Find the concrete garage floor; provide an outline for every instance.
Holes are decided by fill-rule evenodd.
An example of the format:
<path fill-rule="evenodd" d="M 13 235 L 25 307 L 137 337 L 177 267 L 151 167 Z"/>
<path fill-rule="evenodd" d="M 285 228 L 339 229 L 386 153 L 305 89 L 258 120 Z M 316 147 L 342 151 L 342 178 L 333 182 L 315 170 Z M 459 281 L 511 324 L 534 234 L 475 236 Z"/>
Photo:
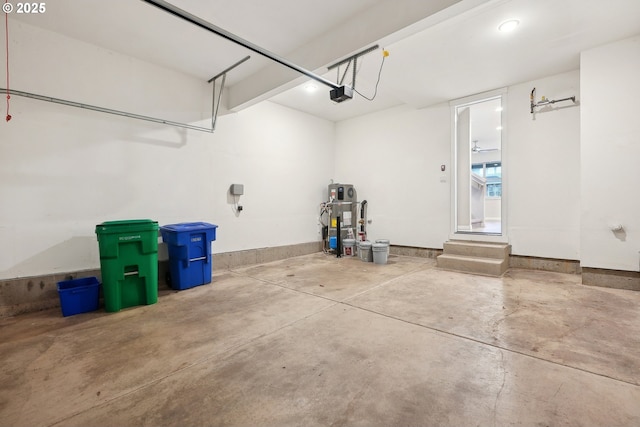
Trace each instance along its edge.
<path fill-rule="evenodd" d="M 579 276 L 547 272 L 512 269 L 501 279 L 439 271 L 431 259 L 392 256 L 386 266 L 316 254 L 228 271 L 216 271 L 213 284 L 179 292 L 165 291 L 156 305 L 131 308 L 117 313 L 95 312 L 63 318 L 57 309 L 0 320 L 0 426 L 175 426 L 209 425 L 252 426 L 562 426 L 640 426 L 640 293 L 582 286 Z"/>

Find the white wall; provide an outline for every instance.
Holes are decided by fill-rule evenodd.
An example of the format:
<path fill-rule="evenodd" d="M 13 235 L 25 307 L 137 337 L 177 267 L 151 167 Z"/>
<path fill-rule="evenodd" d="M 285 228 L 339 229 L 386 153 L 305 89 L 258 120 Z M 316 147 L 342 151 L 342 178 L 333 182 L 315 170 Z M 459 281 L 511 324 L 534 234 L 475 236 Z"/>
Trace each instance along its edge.
<path fill-rule="evenodd" d="M 537 109 L 534 117 L 530 113 L 530 92 L 535 86 L 538 102 L 543 95 L 550 99 L 558 99 L 573 96 L 580 102 L 580 80 L 579 71 L 573 71 L 509 87 L 507 109 L 507 134 L 508 140 L 507 169 L 507 208 L 509 235 L 514 254 L 576 260 L 580 258 L 580 107 L 569 101 Z"/>
<path fill-rule="evenodd" d="M 238 113 L 220 116 L 215 134 L 186 130 L 13 96 L 11 100 L 12 121 L 0 125 L 0 279 L 79 270 L 100 266 L 94 226 L 106 220 L 142 218 L 156 219 L 161 224 L 204 220 L 219 225 L 217 240 L 212 247 L 217 252 L 318 241 L 317 205 L 326 198 L 326 186 L 333 173 L 335 124 L 267 102 Z M 11 22 L 11 88 L 206 126 L 211 93 L 207 82 L 17 22 Z M 227 193 L 230 183 L 245 184 L 245 195 L 239 199 L 245 210 L 237 217 Z"/>
<path fill-rule="evenodd" d="M 485 212 L 485 220 L 491 220 L 498 221 L 501 219 L 502 209 L 501 198 L 485 198 L 484 204 Z"/>
<path fill-rule="evenodd" d="M 388 238 L 396 244 L 440 249 L 450 233 L 451 131 L 449 103 L 420 110 L 400 107 L 338 123 L 336 145 L 336 179 L 356 185 L 359 197 L 369 200 L 369 212 L 373 222 L 369 230 L 372 238 Z M 579 106 L 537 114 L 534 121 L 529 112 L 529 94 L 534 85 L 538 87 L 538 93 L 553 98 L 579 94 L 579 72 L 575 71 L 509 87 L 506 119 L 507 143 L 505 165 L 508 169 L 507 198 L 509 227 L 508 231 L 514 254 L 554 258 L 579 259 L 580 182 L 579 171 Z M 445 173 L 440 172 L 440 164 L 448 166 Z M 446 177 L 446 182 L 441 182 L 441 177 Z"/>
<path fill-rule="evenodd" d="M 640 121 L 638 117 L 638 96 L 640 92 L 640 35 L 625 40 L 583 52 L 581 56 L 581 91 L 583 100 L 581 130 L 582 148 L 581 152 L 582 204 L 581 239 L 582 266 L 633 271 L 639 271 L 640 231 Z M 610 225 L 619 224 L 625 226 L 622 232 L 615 233 L 610 230 Z"/>
<path fill-rule="evenodd" d="M 370 239 L 389 238 L 393 244 L 433 248 L 441 247 L 449 234 L 450 212 L 450 147 L 451 137 L 449 104 L 443 104 L 418 110 L 407 107 L 395 108 L 337 123 L 335 180 L 355 185 L 360 199 L 368 200 L 369 217 L 373 220 L 368 230 Z M 444 174 L 439 168 L 443 163 L 447 168 Z"/>
<path fill-rule="evenodd" d="M 12 121 L 0 124 L 0 279 L 93 268 L 99 265 L 94 225 L 106 220 L 149 217 L 162 223 L 206 221 L 220 225 L 214 253 L 319 240 L 316 217 L 318 203 L 326 198 L 327 180 L 355 184 L 359 198 L 369 200 L 369 238 L 388 238 L 395 244 L 440 249 L 450 233 L 451 133 L 449 104 L 442 104 L 419 110 L 401 106 L 335 124 L 267 102 L 235 114 L 220 116 L 215 134 L 190 131 L 37 101 L 14 96 L 11 101 Z M 638 270 L 640 200 L 637 192 L 640 124 L 635 118 L 635 98 L 638 91 L 640 41 L 637 37 L 585 52 L 580 62 L 583 69 L 509 87 L 506 120 L 507 138 L 504 163 L 507 172 L 508 233 L 514 254 L 580 260 L 583 266 L 629 270 Z M 211 87 L 198 79 L 17 22 L 12 22 L 10 43 L 12 88 L 175 120 L 207 125 Z M 538 94 L 554 99 L 578 95 L 581 107 L 562 102 L 533 116 L 529 113 L 529 93 L 535 85 Z M 239 201 L 246 208 L 238 217 L 226 192 L 231 183 L 245 184 L 245 194 Z M 615 234 L 607 228 L 614 223 L 624 224 L 626 232 Z"/>

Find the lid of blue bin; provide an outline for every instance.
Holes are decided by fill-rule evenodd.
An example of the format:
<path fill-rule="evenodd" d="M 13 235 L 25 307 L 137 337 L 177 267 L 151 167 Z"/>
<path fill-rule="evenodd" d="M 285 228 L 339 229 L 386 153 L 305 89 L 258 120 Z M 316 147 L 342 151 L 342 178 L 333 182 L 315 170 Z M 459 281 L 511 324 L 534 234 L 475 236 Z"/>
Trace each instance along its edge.
<path fill-rule="evenodd" d="M 193 231 L 212 229 L 216 229 L 218 227 L 217 225 L 204 222 L 192 222 L 188 223 L 171 224 L 160 226 L 161 230 L 178 232 Z"/>

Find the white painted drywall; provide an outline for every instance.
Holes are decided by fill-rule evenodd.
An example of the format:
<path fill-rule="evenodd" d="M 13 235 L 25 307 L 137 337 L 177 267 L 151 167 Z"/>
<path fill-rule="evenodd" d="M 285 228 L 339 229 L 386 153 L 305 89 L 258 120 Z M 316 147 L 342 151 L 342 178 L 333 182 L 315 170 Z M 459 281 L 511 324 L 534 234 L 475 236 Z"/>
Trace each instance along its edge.
<path fill-rule="evenodd" d="M 501 198 L 485 198 L 484 204 L 485 212 L 485 219 L 488 220 L 499 221 L 501 217 Z"/>
<path fill-rule="evenodd" d="M 440 248 L 449 235 L 450 223 L 450 189 L 451 173 L 450 154 L 451 132 L 449 104 L 442 104 L 419 110 L 408 107 L 399 107 L 337 123 L 335 180 L 356 185 L 359 198 L 368 200 L 368 215 L 372 222 L 368 229 L 370 239 L 390 239 L 392 244 L 432 248 Z M 441 164 L 446 166 L 445 172 L 441 172 Z"/>
<path fill-rule="evenodd" d="M 509 225 L 508 233 L 514 254 L 523 255 L 578 260 L 580 256 L 580 106 L 569 101 L 538 109 L 535 115 L 530 114 L 530 92 L 535 86 L 538 102 L 543 95 L 550 99 L 559 99 L 575 95 L 580 102 L 580 86 L 579 71 L 573 71 L 509 87 L 507 108 L 508 156 L 505 163 L 508 169 L 507 206 Z"/>
<path fill-rule="evenodd" d="M 369 230 L 371 238 L 388 238 L 395 244 L 439 249 L 448 238 L 450 229 L 451 142 L 450 104 L 442 104 L 419 110 L 401 107 L 337 123 L 335 178 L 356 185 L 359 197 L 369 200 L 369 212 L 372 222 Z M 508 235 L 513 246 L 513 253 L 519 255 L 572 259 L 579 259 L 580 184 L 579 169 L 579 107 L 574 106 L 539 114 L 533 119 L 529 112 L 529 93 L 536 84 L 540 93 L 550 97 L 564 97 L 579 93 L 579 72 L 575 71 L 509 87 L 506 122 L 508 158 L 502 160 L 508 169 L 509 182 L 507 198 L 509 219 Z M 447 166 L 446 172 L 439 171 L 442 164 Z"/>
<path fill-rule="evenodd" d="M 239 113 L 220 116 L 215 134 L 191 131 L 13 96 L 11 100 L 12 121 L 0 125 L 0 279 L 82 270 L 100 266 L 95 225 L 107 220 L 150 218 L 162 224 L 197 221 L 211 222 L 219 226 L 214 253 L 318 241 L 317 206 L 326 196 L 326 186 L 333 173 L 335 124 L 266 101 Z M 11 26 L 11 79 L 13 88 L 153 116 L 207 126 L 210 117 L 211 87 L 204 81 L 17 22 Z M 245 184 L 245 194 L 238 200 L 245 210 L 237 216 L 227 189 L 233 183 Z"/>
<path fill-rule="evenodd" d="M 581 190 L 582 204 L 581 227 L 581 265 L 585 267 L 638 271 L 639 267 L 640 235 L 640 121 L 638 117 L 638 95 L 640 91 L 640 35 L 581 53 L 581 93 L 582 99 L 581 142 Z M 620 224 L 625 229 L 613 233 L 610 226 Z"/>
<path fill-rule="evenodd" d="M 268 102 L 219 118 L 217 131 L 211 135 L 15 97 L 11 98 L 13 120 L 0 126 L 0 279 L 93 268 L 98 266 L 98 251 L 94 231 L 95 224 L 111 219 L 152 218 L 163 224 L 199 220 L 220 225 L 214 253 L 318 240 L 317 204 L 325 199 L 328 179 L 356 185 L 359 198 L 369 200 L 369 238 L 388 238 L 395 244 L 441 249 L 450 232 L 451 139 L 450 108 L 447 103 L 419 110 L 399 107 L 333 124 Z M 638 37 L 584 53 L 581 70 L 552 76 L 509 87 L 506 113 L 508 186 L 509 237 L 514 254 L 567 259 L 581 259 L 584 266 L 638 270 L 638 181 L 638 126 L 631 100 L 638 91 Z M 204 125 L 210 113 L 210 88 L 204 81 L 20 23 L 12 24 L 12 88 Z M 551 99 L 575 95 L 586 104 L 580 131 L 580 108 L 565 102 L 532 117 L 529 111 L 529 93 L 533 87 Z M 245 184 L 245 194 L 238 200 L 246 209 L 237 217 L 227 192 L 231 183 Z M 615 222 L 625 226 L 624 234 L 612 234 L 608 228 Z"/>

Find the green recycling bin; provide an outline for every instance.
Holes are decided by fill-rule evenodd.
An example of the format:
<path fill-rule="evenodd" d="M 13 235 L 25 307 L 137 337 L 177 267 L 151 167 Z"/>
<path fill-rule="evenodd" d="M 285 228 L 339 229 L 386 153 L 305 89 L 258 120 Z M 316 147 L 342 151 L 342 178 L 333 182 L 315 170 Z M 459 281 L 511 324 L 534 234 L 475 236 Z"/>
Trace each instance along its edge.
<path fill-rule="evenodd" d="M 156 304 L 158 297 L 158 262 L 157 258 L 158 244 L 158 222 L 146 219 L 136 220 L 108 221 L 96 226 L 95 230 L 99 244 L 100 260 L 105 308 L 106 312 L 116 312 L 124 308 L 140 305 Z"/>

